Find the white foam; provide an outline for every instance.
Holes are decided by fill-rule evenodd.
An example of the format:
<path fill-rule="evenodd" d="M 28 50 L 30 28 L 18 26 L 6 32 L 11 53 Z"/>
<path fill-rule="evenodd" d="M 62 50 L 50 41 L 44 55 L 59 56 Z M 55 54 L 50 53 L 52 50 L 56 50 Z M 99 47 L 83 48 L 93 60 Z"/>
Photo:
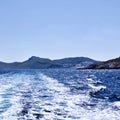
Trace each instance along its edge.
<path fill-rule="evenodd" d="M 94 86 L 93 84 L 89 84 L 89 88 L 90 87 L 97 91 L 102 89 L 106 89 L 106 86 L 101 85 L 99 86 Z"/>
<path fill-rule="evenodd" d="M 64 85 L 60 83 L 56 80 L 45 75 L 42 75 L 42 79 L 44 79 L 46 81 L 48 89 L 50 88 L 51 89 L 57 91 L 62 91 L 60 92 L 55 92 L 54 95 L 54 99 L 51 101 L 53 106 L 52 107 L 44 106 L 44 108 L 49 110 L 54 111 L 55 109 L 59 109 L 64 112 L 67 111 L 66 116 L 66 118 L 60 117 L 61 119 L 66 120 L 99 120 L 119 120 L 120 116 L 119 111 L 112 111 L 114 110 L 110 107 L 112 106 L 107 107 L 102 110 L 101 109 L 102 105 L 103 107 L 103 103 L 99 102 L 97 106 L 94 108 L 90 108 L 92 107 L 88 106 L 88 109 L 80 106 L 81 105 L 85 102 L 89 104 L 90 102 L 90 98 L 88 94 L 73 95 L 69 94 L 69 89 L 64 86 Z M 43 119 L 44 120 L 49 119 L 53 119 L 54 117 L 58 118 L 60 116 L 56 116 L 53 112 L 47 116 L 47 113 Z M 107 88 L 104 86 L 95 86 L 91 84 L 89 85 L 92 89 L 96 90 L 105 89 Z M 66 106 L 60 106 L 59 103 L 62 102 L 66 103 Z M 62 94 L 59 94 L 60 93 Z"/>
<path fill-rule="evenodd" d="M 87 78 L 88 81 L 93 81 L 93 79 L 91 78 Z"/>
<path fill-rule="evenodd" d="M 1 117 L 2 115 L 3 120 L 18 120 L 17 114 L 19 113 L 22 108 L 22 106 L 21 106 L 19 101 L 20 99 L 20 97 L 16 96 L 15 96 L 11 98 L 10 101 L 12 105 L 8 110 L 0 115 Z"/>
<path fill-rule="evenodd" d="M 116 101 L 118 102 L 114 102 L 113 105 L 119 107 L 120 107 L 120 101 Z"/>
<path fill-rule="evenodd" d="M 87 91 L 86 90 L 86 94 L 80 94 L 74 95 L 76 94 L 71 94 L 70 89 L 70 88 L 61 83 L 56 79 L 51 78 L 45 75 L 40 73 L 39 77 L 40 81 L 38 81 L 38 85 L 34 78 L 34 76 L 22 74 L 21 75 L 17 74 L 5 78 L 3 79 L 7 79 L 6 86 L 2 86 L 4 90 L 1 92 L 5 93 L 9 88 L 13 88 L 14 91 L 19 92 L 16 94 L 12 94 L 14 95 L 9 98 L 5 99 L 9 100 L 12 105 L 7 111 L 1 114 L 0 115 L 0 119 L 3 120 L 18 120 L 18 116 L 17 116 L 21 111 L 23 109 L 23 105 L 21 102 L 23 93 L 28 93 L 26 92 L 31 91 L 31 96 L 32 96 L 31 100 L 30 100 L 26 98 L 26 102 L 31 102 L 32 107 L 28 112 L 28 116 L 29 117 L 25 116 L 24 117 L 25 120 L 29 119 L 36 120 L 35 116 L 32 114 L 36 113 L 40 114 L 39 113 L 44 115 L 43 118 L 39 118 L 42 120 L 52 120 L 56 119 L 67 120 L 119 120 L 120 116 L 120 111 L 117 111 L 112 108 L 112 106 L 116 106 L 118 107 L 120 106 L 120 102 L 116 102 L 111 106 L 112 105 L 106 106 L 105 105 L 103 110 L 103 104 L 101 101 L 93 108 L 89 106 L 83 107 L 83 103 L 91 104 L 90 97 L 87 93 Z M 107 87 L 103 86 L 95 86 L 91 84 L 89 85 L 92 89 L 97 90 L 104 89 Z M 45 94 L 53 96 L 51 97 L 53 98 L 44 100 L 38 96 L 42 95 L 40 94 Z M 37 111 L 35 106 L 37 106 L 43 108 Z M 43 91 L 37 91 L 44 89 L 45 87 L 47 91 L 41 92 Z M 4 98 L 0 98 L 3 102 L 5 100 Z M 35 83 L 36 87 L 32 85 Z M 51 112 L 45 112 L 45 110 L 49 111 Z M 43 84 L 41 86 L 39 82 Z M 64 115 L 59 115 L 59 114 L 63 114 Z"/>
<path fill-rule="evenodd" d="M 40 74 L 40 78 L 46 81 L 44 81 L 45 83 L 47 88 L 51 90 L 54 90 L 55 93 L 55 91 L 58 92 L 62 92 L 60 93 L 65 92 L 69 91 L 69 88 L 64 87 L 64 85 L 63 84 L 58 82 L 58 80 L 51 78 L 43 74 Z"/>
<path fill-rule="evenodd" d="M 80 113 L 79 109 L 80 111 L 79 107 L 80 107 L 79 105 L 86 101 L 88 101 L 89 97 L 90 96 L 80 95 L 70 95 L 69 92 L 70 89 L 64 86 L 64 84 L 58 82 L 58 80 L 54 79 L 42 74 L 40 77 L 45 80 L 46 84 L 46 88 L 47 86 L 49 90 L 50 89 L 55 92 L 53 92 L 54 96 L 53 94 L 54 97 L 52 101 L 51 101 L 53 104 L 52 108 L 47 107 L 49 106 L 44 106 L 46 110 L 47 109 L 51 109 L 49 110 L 53 111 L 57 109 L 60 109 L 61 111 L 63 110 L 64 112 L 67 111 L 68 116 L 66 116 L 67 118 L 65 119 L 69 120 L 69 119 L 71 120 L 71 118 L 68 117 L 72 115 L 77 117 L 78 116 L 79 118 L 79 111 Z M 60 106 L 61 101 L 62 102 L 66 104 L 65 106 Z M 63 117 L 60 119 L 64 119 Z M 48 118 L 51 119 L 51 118 L 52 117 Z"/>
<path fill-rule="evenodd" d="M 21 97 L 22 92 L 21 94 L 22 90 L 23 92 L 27 92 L 25 91 L 30 87 L 29 83 L 30 83 L 31 76 L 29 75 L 19 74 L 15 74 L 13 75 L 8 76 L 8 75 L 3 77 L 5 83 L 2 82 L 0 83 L 4 85 L 1 85 L 1 87 L 0 92 L 4 94 L 8 94 L 5 92 L 8 92 L 9 89 L 12 89 L 14 93 L 10 98 L 2 98 L 2 96 L 0 96 L 3 102 L 5 101 L 3 100 L 8 100 L 10 102 L 11 106 L 11 107 L 8 108 L 7 111 L 6 111 L 1 114 L 0 115 L 0 119 L 7 120 L 18 120 L 18 113 L 20 113 L 20 110 L 21 112 L 23 105 L 22 107 L 21 100 L 22 95 Z"/>

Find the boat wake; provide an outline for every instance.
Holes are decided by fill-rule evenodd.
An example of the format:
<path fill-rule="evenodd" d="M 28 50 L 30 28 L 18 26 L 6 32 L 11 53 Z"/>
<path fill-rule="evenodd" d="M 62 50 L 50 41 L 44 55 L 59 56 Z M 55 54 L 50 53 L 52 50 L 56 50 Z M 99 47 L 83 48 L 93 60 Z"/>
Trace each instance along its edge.
<path fill-rule="evenodd" d="M 73 87 L 67 86 L 63 83 L 56 79 L 50 77 L 41 72 L 37 72 L 34 74 L 24 74 L 26 73 L 20 74 L 1 74 L 0 77 L 0 119 L 3 120 L 57 120 L 119 120 L 120 116 L 120 105 L 119 101 L 116 101 L 111 103 L 105 99 L 97 98 L 97 93 L 101 91 L 105 91 L 107 89 L 106 86 L 101 85 L 97 86 L 95 86 L 95 81 L 91 79 L 93 78 L 86 79 L 86 84 L 88 87 L 88 89 L 83 89 L 83 88 L 76 94 L 72 94 L 74 93 L 70 90 L 77 86 L 71 86 Z M 80 86 L 77 88 L 80 88 L 81 84 Z"/>

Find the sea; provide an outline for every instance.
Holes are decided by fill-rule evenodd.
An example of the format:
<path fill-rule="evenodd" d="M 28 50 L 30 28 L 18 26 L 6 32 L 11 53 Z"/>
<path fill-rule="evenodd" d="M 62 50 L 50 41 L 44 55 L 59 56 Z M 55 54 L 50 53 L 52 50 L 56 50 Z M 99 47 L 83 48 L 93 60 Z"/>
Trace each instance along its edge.
<path fill-rule="evenodd" d="M 120 120 L 120 70 L 86 70 L 64 69 L 43 69 L 41 70 L 0 70 L 0 120 Z"/>

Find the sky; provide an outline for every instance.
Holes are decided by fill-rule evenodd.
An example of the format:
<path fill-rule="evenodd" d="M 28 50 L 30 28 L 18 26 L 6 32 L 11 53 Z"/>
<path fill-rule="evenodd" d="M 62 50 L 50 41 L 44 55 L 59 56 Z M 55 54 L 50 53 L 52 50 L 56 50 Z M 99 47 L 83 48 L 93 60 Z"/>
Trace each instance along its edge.
<path fill-rule="evenodd" d="M 37 56 L 45 58 L 56 59 L 68 57 L 81 57 L 79 56 L 89 57 L 96 60 L 107 60 L 113 58 L 119 57 L 120 55 L 120 0 L 1 0 L 0 3 L 0 61 L 10 62 L 17 61 L 23 61 L 27 59 L 32 56 Z"/>

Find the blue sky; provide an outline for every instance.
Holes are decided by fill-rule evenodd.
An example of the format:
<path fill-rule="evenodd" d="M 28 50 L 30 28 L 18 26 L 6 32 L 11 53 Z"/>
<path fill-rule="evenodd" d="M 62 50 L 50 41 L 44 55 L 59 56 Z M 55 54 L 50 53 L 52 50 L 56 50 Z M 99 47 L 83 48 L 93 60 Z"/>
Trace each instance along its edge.
<path fill-rule="evenodd" d="M 82 56 L 86 56 L 98 60 L 105 60 L 113 58 L 120 56 L 120 13 L 119 15 L 120 9 L 120 0 L 2 0 L 0 3 L 0 61 L 12 62 L 15 61 L 23 61 L 32 56 L 37 56 L 47 58 L 55 59 L 67 57 Z"/>

